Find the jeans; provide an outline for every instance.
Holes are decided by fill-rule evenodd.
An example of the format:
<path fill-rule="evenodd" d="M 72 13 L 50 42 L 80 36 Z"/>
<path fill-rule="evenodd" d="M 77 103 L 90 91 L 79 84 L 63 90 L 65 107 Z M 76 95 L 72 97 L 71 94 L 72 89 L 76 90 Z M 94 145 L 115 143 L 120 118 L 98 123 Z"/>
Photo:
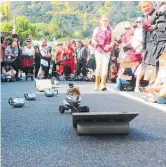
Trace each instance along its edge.
<path fill-rule="evenodd" d="M 131 84 L 126 80 L 121 78 L 117 78 L 116 85 L 116 89 L 120 91 L 121 84 Z"/>
<path fill-rule="evenodd" d="M 77 75 L 78 77 L 82 71 L 83 76 L 86 76 L 86 60 L 79 60 L 77 63 L 77 73 L 76 71 Z"/>
<path fill-rule="evenodd" d="M 158 96 L 157 101 L 158 104 L 166 104 L 166 97 L 160 96 Z"/>
<path fill-rule="evenodd" d="M 7 79 L 7 75 L 3 74 L 1 74 L 1 77 L 3 80 Z"/>

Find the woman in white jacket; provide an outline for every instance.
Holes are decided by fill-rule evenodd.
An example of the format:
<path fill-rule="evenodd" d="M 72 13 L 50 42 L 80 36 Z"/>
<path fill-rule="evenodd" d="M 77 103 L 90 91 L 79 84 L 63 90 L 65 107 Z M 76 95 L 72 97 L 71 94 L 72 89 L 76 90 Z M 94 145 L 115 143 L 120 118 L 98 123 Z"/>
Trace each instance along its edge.
<path fill-rule="evenodd" d="M 131 42 L 133 49 L 137 52 L 141 52 L 142 50 L 142 45 L 143 37 L 142 30 L 143 32 L 142 27 L 142 17 L 138 17 L 136 20 L 135 28 L 134 33 L 134 34 L 131 41 L 133 42 Z"/>

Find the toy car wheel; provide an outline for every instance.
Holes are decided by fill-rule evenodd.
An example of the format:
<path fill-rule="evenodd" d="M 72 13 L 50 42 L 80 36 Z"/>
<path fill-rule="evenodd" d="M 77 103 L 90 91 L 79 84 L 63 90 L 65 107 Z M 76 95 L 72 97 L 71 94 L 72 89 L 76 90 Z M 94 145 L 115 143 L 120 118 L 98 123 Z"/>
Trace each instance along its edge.
<path fill-rule="evenodd" d="M 8 101 L 8 103 L 12 106 L 13 101 L 12 98 L 9 98 Z"/>
<path fill-rule="evenodd" d="M 75 113 L 76 111 L 77 110 L 73 107 L 71 110 L 72 113 Z"/>
<path fill-rule="evenodd" d="M 89 107 L 87 106 L 86 106 L 82 107 L 82 109 L 83 111 L 81 112 L 89 112 Z"/>
<path fill-rule="evenodd" d="M 59 111 L 60 113 L 64 113 L 65 109 L 66 108 L 62 105 L 60 106 L 59 107 Z"/>
<path fill-rule="evenodd" d="M 83 108 L 84 107 L 79 106 L 76 110 L 76 112 L 82 112 Z"/>

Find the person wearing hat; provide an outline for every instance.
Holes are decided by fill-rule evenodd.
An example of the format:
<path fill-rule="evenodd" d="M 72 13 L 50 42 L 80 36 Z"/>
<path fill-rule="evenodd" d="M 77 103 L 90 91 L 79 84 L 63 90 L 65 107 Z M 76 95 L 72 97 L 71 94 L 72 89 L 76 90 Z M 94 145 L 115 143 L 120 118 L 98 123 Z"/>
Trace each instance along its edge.
<path fill-rule="evenodd" d="M 138 89 L 140 81 L 144 75 L 144 80 L 146 80 L 150 82 L 154 82 L 154 80 L 156 77 L 156 61 L 155 63 L 151 61 L 153 59 L 151 59 L 153 55 L 152 51 L 154 47 L 156 49 L 155 43 L 153 39 L 154 39 L 154 29 L 155 23 L 156 17 L 155 19 L 156 13 L 156 9 L 155 11 L 154 3 L 151 1 L 141 1 L 140 4 L 141 10 L 143 11 L 144 15 L 142 23 L 142 44 L 142 51 L 141 51 L 143 56 L 141 57 L 143 57 L 141 65 L 141 68 L 139 68 L 137 77 L 136 79 L 137 87 L 134 91 L 139 92 L 139 89 Z"/>
<path fill-rule="evenodd" d="M 133 48 L 136 52 L 141 52 L 142 50 L 142 45 L 143 37 L 142 30 L 143 32 L 142 26 L 142 22 L 143 18 L 142 17 L 138 17 L 136 20 L 135 25 L 136 26 L 134 30 L 134 34 L 131 40 L 131 44 Z"/>
<path fill-rule="evenodd" d="M 132 66 L 133 80 L 132 81 L 135 86 L 135 91 L 138 92 L 139 92 L 139 88 L 140 82 L 141 81 L 137 80 L 138 75 L 141 68 L 142 54 L 138 52 L 135 52 L 132 56 L 131 58 Z"/>
<path fill-rule="evenodd" d="M 131 25 L 130 24 L 126 24 L 125 26 L 125 30 L 124 34 L 121 39 L 122 43 L 122 47 L 127 46 L 131 46 L 131 40 L 133 36 L 133 32 L 131 28 Z"/>
<path fill-rule="evenodd" d="M 94 30 L 92 38 L 92 45 L 94 45 L 95 49 L 95 57 L 96 61 L 95 82 L 95 90 L 98 90 L 101 83 L 101 90 L 103 91 L 107 90 L 106 85 L 107 76 L 108 70 L 108 66 L 110 58 L 111 53 L 113 48 L 115 44 L 115 42 L 113 38 L 113 31 L 111 27 L 109 25 L 109 18 L 107 15 L 103 15 L 100 21 L 101 25 Z"/>
<path fill-rule="evenodd" d="M 47 48 L 47 41 L 43 41 L 42 46 L 41 53 L 40 51 L 41 55 L 41 59 L 40 66 L 39 74 L 38 77 L 40 74 L 41 78 L 45 78 L 46 76 L 45 77 L 46 73 L 47 69 L 48 71 L 49 65 L 49 61 L 51 57 L 51 55 Z"/>
<path fill-rule="evenodd" d="M 24 46 L 22 54 L 24 55 L 22 56 L 29 57 L 34 56 L 35 51 L 34 50 L 34 49 L 31 44 L 31 39 L 27 39 L 26 42 L 26 46 Z"/>

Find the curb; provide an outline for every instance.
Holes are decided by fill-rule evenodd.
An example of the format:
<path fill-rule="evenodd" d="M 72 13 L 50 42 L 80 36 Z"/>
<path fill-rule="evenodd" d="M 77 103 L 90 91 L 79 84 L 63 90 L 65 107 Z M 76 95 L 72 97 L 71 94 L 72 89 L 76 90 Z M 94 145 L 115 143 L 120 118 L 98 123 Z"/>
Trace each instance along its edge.
<path fill-rule="evenodd" d="M 161 111 L 166 113 L 166 105 L 164 106 L 163 106 L 160 104 L 153 103 L 147 102 L 146 102 L 142 99 L 138 97 L 136 97 L 125 92 L 121 92 L 115 91 L 108 87 L 106 88 L 111 92 L 115 93 L 128 98 L 142 103 L 157 109 Z"/>

